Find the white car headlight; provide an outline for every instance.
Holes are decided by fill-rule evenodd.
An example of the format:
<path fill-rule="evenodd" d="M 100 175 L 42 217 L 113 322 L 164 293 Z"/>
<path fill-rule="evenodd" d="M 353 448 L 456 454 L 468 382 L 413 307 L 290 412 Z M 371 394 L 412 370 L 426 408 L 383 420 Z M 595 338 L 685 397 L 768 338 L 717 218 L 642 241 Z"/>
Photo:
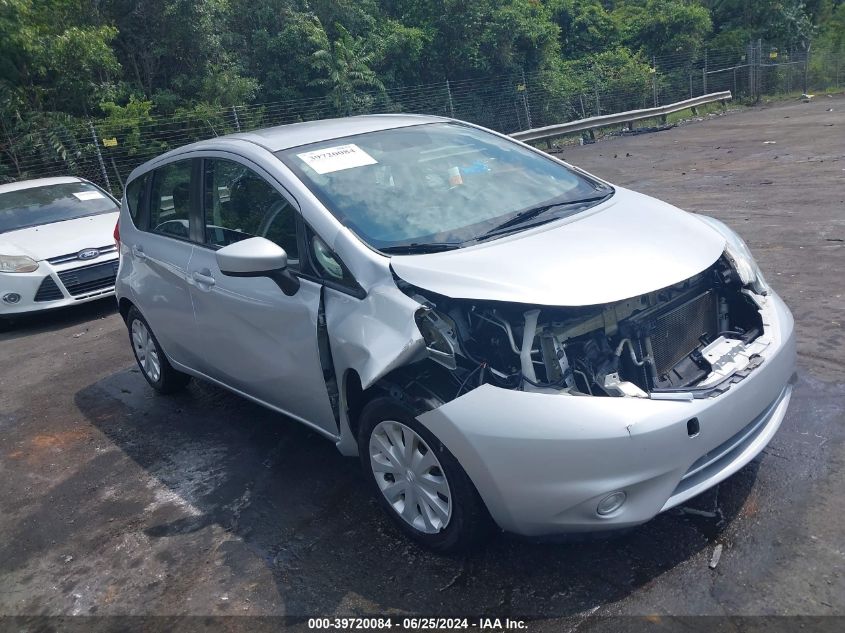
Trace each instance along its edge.
<path fill-rule="evenodd" d="M 735 232 L 722 222 L 708 216 L 698 215 L 698 217 L 720 233 L 726 240 L 726 255 L 735 269 L 743 284 L 751 287 L 759 294 L 768 294 L 769 287 L 749 248 L 742 238 Z"/>
<path fill-rule="evenodd" d="M 39 264 L 33 259 L 27 256 L 5 255 L 0 255 L 0 272 L 7 273 L 26 273 L 33 272 L 38 269 Z"/>

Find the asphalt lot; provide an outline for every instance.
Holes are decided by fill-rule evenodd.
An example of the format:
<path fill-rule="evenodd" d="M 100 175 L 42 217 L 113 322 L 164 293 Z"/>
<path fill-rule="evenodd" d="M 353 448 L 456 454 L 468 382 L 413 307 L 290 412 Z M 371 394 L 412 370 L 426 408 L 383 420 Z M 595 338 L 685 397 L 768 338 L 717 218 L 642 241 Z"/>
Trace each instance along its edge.
<path fill-rule="evenodd" d="M 796 314 L 799 342 L 799 382 L 784 426 L 761 457 L 732 478 L 688 505 L 693 511 L 667 513 L 624 536 L 603 541 L 535 543 L 497 535 L 484 550 L 465 558 L 445 558 L 422 551 L 402 538 L 368 495 L 355 460 L 342 458 L 329 443 L 299 425 L 209 385 L 196 383 L 178 397 L 155 396 L 135 368 L 123 324 L 110 300 L 34 318 L 0 335 L 0 614 L 252 614 L 323 615 L 394 612 L 399 613 L 516 615 L 547 620 L 536 628 L 557 628 L 559 617 L 586 629 L 599 616 L 621 614 L 845 614 L 845 528 L 841 502 L 845 489 L 845 331 L 845 97 L 819 97 L 812 103 L 790 102 L 714 117 L 670 130 L 564 149 L 564 158 L 615 182 L 726 221 L 746 238 L 772 284 Z M 716 570 L 707 566 L 718 543 L 724 548 Z"/>

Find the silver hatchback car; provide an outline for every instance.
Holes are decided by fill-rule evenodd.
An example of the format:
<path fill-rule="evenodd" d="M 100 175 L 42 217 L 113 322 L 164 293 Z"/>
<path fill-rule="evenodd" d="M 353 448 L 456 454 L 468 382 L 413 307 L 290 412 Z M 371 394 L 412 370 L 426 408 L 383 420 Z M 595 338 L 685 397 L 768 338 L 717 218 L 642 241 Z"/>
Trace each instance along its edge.
<path fill-rule="evenodd" d="M 137 168 L 129 178 L 119 220 L 120 263 L 116 291 L 137 362 L 150 385 L 164 393 L 184 387 L 191 376 L 210 381 L 299 421 L 333 441 L 343 455 L 358 455 L 374 493 L 397 525 L 415 540 L 438 551 L 456 550 L 477 542 L 489 526 L 525 535 L 604 530 L 638 525 L 721 482 L 756 457 L 778 430 L 790 400 L 796 355 L 791 313 L 762 276 L 745 243 L 725 225 L 605 182 L 531 147 L 477 126 L 431 116 L 385 115 L 304 123 L 217 138 L 174 150 Z"/>

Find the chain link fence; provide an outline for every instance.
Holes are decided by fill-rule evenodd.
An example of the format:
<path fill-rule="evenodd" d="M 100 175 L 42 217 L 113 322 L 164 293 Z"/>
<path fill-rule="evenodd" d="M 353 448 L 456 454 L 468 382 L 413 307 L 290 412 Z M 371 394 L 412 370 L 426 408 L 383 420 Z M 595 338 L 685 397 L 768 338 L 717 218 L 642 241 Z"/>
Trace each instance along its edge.
<path fill-rule="evenodd" d="M 764 95 L 779 95 L 842 87 L 845 71 L 838 56 L 809 55 L 805 52 L 785 51 L 756 41 L 743 51 L 707 51 L 696 57 L 681 54 L 638 61 L 635 72 L 624 68 L 615 73 L 600 72 L 588 62 L 572 63 L 567 77 L 539 72 L 451 81 L 355 94 L 340 100 L 329 97 L 201 110 L 166 117 L 140 112 L 135 116 L 84 121 L 69 117 L 38 126 L 36 120 L 27 134 L 14 139 L 5 125 L 0 129 L 0 182 L 57 175 L 79 175 L 120 196 L 127 176 L 137 165 L 170 149 L 198 140 L 240 131 L 348 114 L 387 113 L 423 113 L 457 118 L 507 133 L 595 116 L 657 106 L 728 89 L 738 101 L 757 102 Z"/>

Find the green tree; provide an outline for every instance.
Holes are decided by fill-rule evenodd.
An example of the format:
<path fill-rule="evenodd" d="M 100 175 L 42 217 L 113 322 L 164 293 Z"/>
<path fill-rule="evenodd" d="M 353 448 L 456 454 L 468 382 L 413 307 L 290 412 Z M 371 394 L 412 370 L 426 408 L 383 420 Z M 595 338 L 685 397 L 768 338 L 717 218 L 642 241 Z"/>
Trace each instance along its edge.
<path fill-rule="evenodd" d="M 364 91 L 383 90 L 385 86 L 370 67 L 375 57 L 374 52 L 368 49 L 366 39 L 359 37 L 353 37 L 342 25 L 336 25 L 337 39 L 324 42 L 324 47 L 312 54 L 312 67 L 321 75 L 311 81 L 312 85 L 324 88 L 337 114 L 346 115 L 352 113 L 365 104 L 368 97 Z"/>
<path fill-rule="evenodd" d="M 633 2 L 619 3 L 612 13 L 621 31 L 624 43 L 633 50 L 641 50 L 650 56 L 654 55 L 661 56 L 682 54 L 692 56 L 702 49 L 712 31 L 712 23 L 710 12 L 698 3 L 685 0 L 646 0 L 642 2 Z"/>

